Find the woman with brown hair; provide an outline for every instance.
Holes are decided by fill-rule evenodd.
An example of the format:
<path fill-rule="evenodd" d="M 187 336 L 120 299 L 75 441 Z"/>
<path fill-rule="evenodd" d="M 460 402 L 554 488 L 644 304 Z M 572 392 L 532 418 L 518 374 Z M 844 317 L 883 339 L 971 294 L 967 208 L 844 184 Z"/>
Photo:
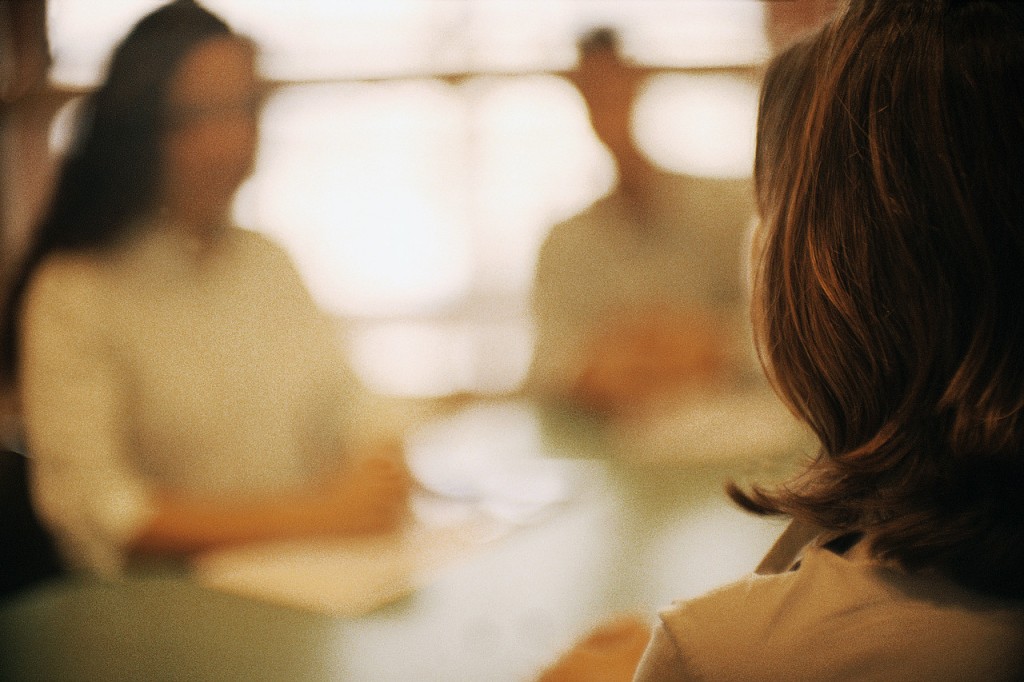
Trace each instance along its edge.
<path fill-rule="evenodd" d="M 760 567 L 757 575 L 663 611 L 635 680 L 1016 680 L 1024 678 L 1024 282 L 1024 4 L 983 0 L 853 0 L 848 10 L 817 33 L 779 56 L 768 69 L 762 93 L 755 169 L 761 225 L 755 248 L 754 326 L 763 363 L 779 395 L 820 439 L 820 452 L 799 477 L 775 489 L 729 487 L 732 498 L 754 513 L 790 515 L 795 521 Z M 604 646 L 628 656 L 634 627 L 623 627 Z"/>
<path fill-rule="evenodd" d="M 778 393 L 820 439 L 820 453 L 801 476 L 776 490 L 730 491 L 735 500 L 753 512 L 791 515 L 811 539 L 787 556 L 777 551 L 762 570 L 776 570 L 665 611 L 637 679 L 679 679 L 1020 679 L 1024 638 L 1024 391 L 1024 188 L 1024 6 L 1006 2 L 930 0 L 859 0 L 821 32 L 782 55 L 768 72 L 762 98 L 755 172 L 762 223 L 757 245 L 754 320 L 763 363 Z"/>

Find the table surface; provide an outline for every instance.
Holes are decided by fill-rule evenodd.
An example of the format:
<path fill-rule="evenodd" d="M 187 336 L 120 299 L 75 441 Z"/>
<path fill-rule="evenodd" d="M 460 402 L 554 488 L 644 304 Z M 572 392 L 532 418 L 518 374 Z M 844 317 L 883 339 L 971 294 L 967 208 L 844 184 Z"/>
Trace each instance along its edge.
<path fill-rule="evenodd" d="M 734 508 L 721 490 L 725 479 L 773 476 L 790 466 L 791 459 L 778 453 L 752 453 L 750 458 L 692 461 L 682 451 L 677 461 L 639 462 L 609 445 L 600 432 L 575 416 L 557 415 L 520 401 L 477 403 L 431 426 L 429 446 L 447 452 L 462 469 L 484 470 L 483 463 L 549 463 L 567 485 L 565 499 L 499 538 L 446 564 L 430 582 L 409 595 L 358 618 L 331 616 L 208 590 L 187 577 L 166 572 L 139 573 L 116 583 L 76 576 L 40 586 L 2 605 L 0 612 L 0 678 L 23 680 L 200 680 L 527 681 L 579 636 L 612 612 L 637 611 L 650 614 L 675 599 L 691 597 L 748 573 L 780 532 L 783 522 L 752 517 Z"/>

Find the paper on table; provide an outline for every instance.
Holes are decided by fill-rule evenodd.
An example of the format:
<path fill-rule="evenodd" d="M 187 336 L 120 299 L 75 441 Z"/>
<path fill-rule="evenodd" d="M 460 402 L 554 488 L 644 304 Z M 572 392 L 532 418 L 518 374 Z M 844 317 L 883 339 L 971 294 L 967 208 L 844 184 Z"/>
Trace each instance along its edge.
<path fill-rule="evenodd" d="M 400 532 L 384 536 L 322 540 L 301 540 L 245 546 L 207 553 L 194 560 L 193 567 L 198 581 L 209 588 L 289 606 L 337 616 L 359 616 L 403 597 L 429 582 L 439 569 L 476 548 L 507 534 L 514 525 L 463 510 L 462 520 L 440 524 L 419 519 Z"/>
<path fill-rule="evenodd" d="M 332 615 L 359 616 L 404 596 L 428 583 L 442 568 L 522 526 L 538 523 L 573 494 L 575 471 L 571 464 L 543 458 L 535 414 L 518 405 L 491 405 L 467 410 L 447 420 L 438 420 L 408 438 L 407 460 L 422 489 L 412 498 L 412 522 L 400 534 L 356 539 L 300 540 L 227 549 L 203 555 L 193 562 L 199 583 L 215 589 Z"/>
<path fill-rule="evenodd" d="M 534 497 L 515 504 L 507 496 L 471 501 L 454 500 L 431 494 L 418 494 L 412 501 L 414 521 L 398 533 L 382 536 L 341 539 L 301 540 L 245 546 L 207 553 L 192 561 L 197 581 L 210 588 L 279 604 L 337 616 L 359 616 L 401 598 L 430 582 L 440 569 L 523 526 L 539 522 L 569 497 L 565 488 L 542 502 Z"/>

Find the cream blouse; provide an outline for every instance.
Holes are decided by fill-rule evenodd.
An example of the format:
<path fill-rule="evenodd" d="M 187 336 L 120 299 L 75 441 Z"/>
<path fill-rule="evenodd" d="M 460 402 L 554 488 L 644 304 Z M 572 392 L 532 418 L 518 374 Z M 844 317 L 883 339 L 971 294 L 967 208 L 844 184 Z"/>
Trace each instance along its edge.
<path fill-rule="evenodd" d="M 332 323 L 318 310 L 284 251 L 256 233 L 229 227 L 203 246 L 169 225 L 153 224 L 128 243 L 104 252 L 53 255 L 40 266 L 27 291 L 22 318 L 20 370 L 25 437 L 33 462 L 33 494 L 39 513 L 52 528 L 70 564 L 103 573 L 116 573 L 124 566 L 124 547 L 154 514 L 153 492 L 159 488 L 223 498 L 304 487 L 327 470 L 338 467 L 359 394 L 343 368 Z"/>
<path fill-rule="evenodd" d="M 862 541 L 840 555 L 814 540 L 807 546 L 794 570 L 763 564 L 761 569 L 782 570 L 771 575 L 754 575 L 700 597 L 673 605 L 664 611 L 636 675 L 635 682 L 698 681 L 883 681 L 958 682 L 962 680 L 1008 681 L 1024 679 L 1024 603 L 990 598 L 964 589 L 932 573 L 911 574 L 873 559 Z"/>

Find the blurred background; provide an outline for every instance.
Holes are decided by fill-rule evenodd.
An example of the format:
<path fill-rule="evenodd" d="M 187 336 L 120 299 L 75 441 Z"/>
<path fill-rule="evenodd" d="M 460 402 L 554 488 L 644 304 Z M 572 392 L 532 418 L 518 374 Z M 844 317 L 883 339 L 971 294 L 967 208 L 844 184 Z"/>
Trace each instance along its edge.
<path fill-rule="evenodd" d="M 770 55 L 827 19 L 840 0 L 204 0 L 204 4 L 258 43 L 264 102 L 255 172 L 238 193 L 232 216 L 243 227 L 265 233 L 288 250 L 318 302 L 334 316 L 353 369 L 370 390 L 404 404 L 460 406 L 453 396 L 499 397 L 517 394 L 530 369 L 535 335 L 530 302 L 538 251 L 553 226 L 580 212 L 617 186 L 617 165 L 592 128 L 584 100 L 571 80 L 580 36 L 599 26 L 615 30 L 625 57 L 644 71 L 645 82 L 632 112 L 633 138 L 656 166 L 690 179 L 750 181 L 759 78 Z M 407 440 L 409 461 L 424 485 L 486 507 L 507 528 L 537 524 L 455 567 L 412 602 L 352 622 L 303 619 L 194 591 L 186 582 L 139 582 L 122 589 L 61 584 L 0 615 L 0 633 L 45 670 L 51 659 L 98 679 L 165 677 L 164 661 L 186 660 L 215 680 L 233 666 L 246 671 L 239 679 L 301 679 L 289 665 L 320 665 L 345 671 L 344 679 L 483 679 L 480 670 L 524 680 L 611 610 L 656 608 L 675 598 L 691 597 L 748 573 L 782 528 L 740 512 L 722 495 L 722 480 L 781 474 L 807 449 L 784 428 L 789 415 L 773 401 L 736 394 L 659 422 L 639 421 L 623 433 L 632 446 L 620 454 L 585 419 L 551 420 L 520 401 L 467 401 L 468 408 L 415 433 Z M 0 293 L 5 293 L 43 206 L 83 96 L 100 82 L 111 49 L 136 21 L 164 0 L 0 0 Z M 16 405 L 4 395 L 4 440 L 16 427 Z M 429 661 L 444 677 L 408 672 L 416 661 Z M 134 668 L 144 660 L 160 671 L 147 675 Z M 562 509 L 550 519 L 535 510 Z M 441 553 L 463 547 L 440 542 Z M 682 222 L 705 227 L 695 215 Z"/>
<path fill-rule="evenodd" d="M 751 173 L 759 68 L 774 50 L 820 22 L 835 3 L 821 0 L 296 0 L 207 0 L 204 4 L 259 43 L 266 97 L 257 170 L 238 195 L 233 214 L 241 226 L 268 234 L 288 249 L 321 304 L 336 315 L 356 372 L 369 388 L 387 395 L 424 399 L 460 393 L 501 394 L 516 390 L 526 375 L 533 341 L 528 300 L 537 250 L 549 229 L 609 191 L 616 181 L 616 166 L 589 126 L 583 100 L 565 75 L 576 65 L 576 38 L 597 25 L 619 32 L 623 53 L 650 73 L 633 115 L 634 134 L 644 151 L 663 169 L 698 176 L 739 179 Z M 0 142 L 2 273 L 10 274 L 48 192 L 53 164 L 67 144 L 70 124 L 82 95 L 98 83 L 113 44 L 161 0 L 29 0 L 0 3 L 4 41 Z"/>

